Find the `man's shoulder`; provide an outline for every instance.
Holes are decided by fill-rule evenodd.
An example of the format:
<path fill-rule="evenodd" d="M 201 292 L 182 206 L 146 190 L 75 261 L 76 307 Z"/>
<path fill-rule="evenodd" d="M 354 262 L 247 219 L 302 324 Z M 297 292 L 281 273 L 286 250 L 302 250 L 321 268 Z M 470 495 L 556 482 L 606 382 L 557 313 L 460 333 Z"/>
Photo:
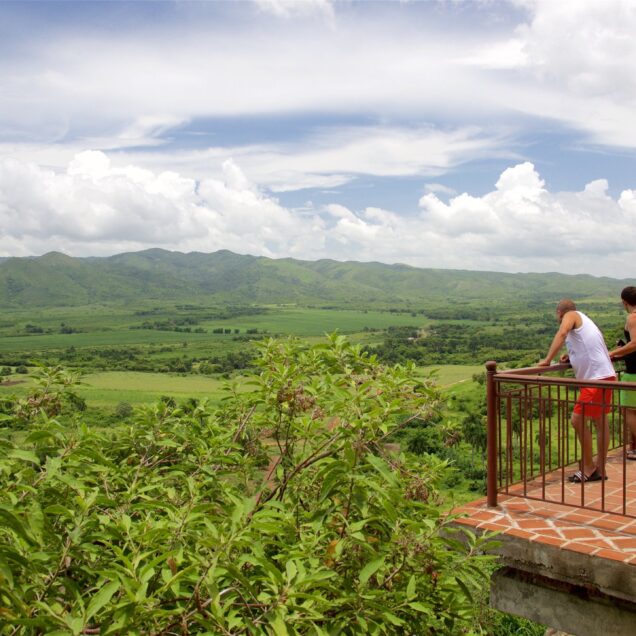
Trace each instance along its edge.
<path fill-rule="evenodd" d="M 582 317 L 586 315 L 577 310 L 573 310 L 566 313 L 564 317 L 564 321 L 569 328 L 579 328 L 583 323 L 583 319 Z"/>

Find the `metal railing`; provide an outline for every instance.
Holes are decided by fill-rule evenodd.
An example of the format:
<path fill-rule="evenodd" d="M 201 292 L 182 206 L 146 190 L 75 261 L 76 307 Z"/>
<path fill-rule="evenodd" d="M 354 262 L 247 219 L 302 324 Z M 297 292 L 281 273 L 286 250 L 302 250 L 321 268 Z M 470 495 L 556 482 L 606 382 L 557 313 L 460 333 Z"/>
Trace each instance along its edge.
<path fill-rule="evenodd" d="M 636 391 L 636 382 L 577 380 L 572 377 L 569 363 L 497 372 L 496 362 L 487 362 L 487 424 L 488 444 L 487 501 L 489 506 L 496 506 L 499 493 L 602 511 L 636 518 L 636 461 L 627 460 L 627 450 L 636 446 L 626 420 L 626 409 L 619 404 L 619 391 Z M 572 483 L 567 478 L 578 469 L 583 453 L 586 436 L 580 441 L 571 423 L 571 415 L 580 390 L 585 387 L 605 389 L 599 403 L 592 404 L 587 408 L 596 407 L 603 419 L 597 429 L 585 415 L 585 405 L 582 416 L 591 434 L 592 451 L 596 453 L 608 444 L 608 464 L 601 463 L 600 470 L 610 473 L 608 480 Z"/>

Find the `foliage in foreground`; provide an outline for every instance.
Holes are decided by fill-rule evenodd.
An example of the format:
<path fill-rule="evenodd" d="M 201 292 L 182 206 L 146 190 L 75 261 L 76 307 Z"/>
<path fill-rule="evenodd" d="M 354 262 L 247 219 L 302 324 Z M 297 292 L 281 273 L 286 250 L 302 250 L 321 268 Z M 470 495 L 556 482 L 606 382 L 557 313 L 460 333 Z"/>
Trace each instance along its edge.
<path fill-rule="evenodd" d="M 432 388 L 415 379 L 413 367 L 384 367 L 336 335 L 327 344 L 308 348 L 295 341 L 264 343 L 252 393 L 229 392 L 224 408 L 211 412 L 202 404 L 186 410 L 164 403 L 138 411 L 132 425 L 97 433 L 81 423 L 65 427 L 35 405 L 26 431 L 6 432 L 0 443 L 0 634 L 386 634 L 446 634 L 467 632 L 471 622 L 472 594 L 484 586 L 484 542 L 467 533 L 460 542 L 431 499 L 438 468 L 423 470 L 384 450 L 386 437 L 413 418 L 425 417 L 438 398 Z"/>

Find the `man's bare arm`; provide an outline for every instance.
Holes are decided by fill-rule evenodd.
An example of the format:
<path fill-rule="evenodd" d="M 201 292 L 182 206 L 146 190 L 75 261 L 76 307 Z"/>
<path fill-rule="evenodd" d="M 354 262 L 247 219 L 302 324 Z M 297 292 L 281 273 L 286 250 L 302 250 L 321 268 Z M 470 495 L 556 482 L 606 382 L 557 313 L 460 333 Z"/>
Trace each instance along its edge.
<path fill-rule="evenodd" d="M 545 358 L 539 362 L 539 366 L 549 366 L 554 358 L 564 345 L 568 333 L 575 327 L 576 321 L 576 313 L 570 310 L 563 318 L 559 328 L 554 337 L 548 352 Z M 566 361 L 568 356 L 563 356 L 562 361 Z"/>

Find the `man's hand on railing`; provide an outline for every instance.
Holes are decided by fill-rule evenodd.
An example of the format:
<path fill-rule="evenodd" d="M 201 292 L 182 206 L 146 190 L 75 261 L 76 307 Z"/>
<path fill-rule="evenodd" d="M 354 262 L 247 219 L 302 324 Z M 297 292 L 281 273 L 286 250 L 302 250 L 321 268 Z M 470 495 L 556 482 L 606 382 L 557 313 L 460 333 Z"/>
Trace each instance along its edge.
<path fill-rule="evenodd" d="M 551 366 L 552 360 L 551 358 L 545 358 L 541 360 L 540 360 L 537 366 Z M 567 354 L 563 354 L 559 359 L 560 363 L 569 363 L 569 355 Z"/>

